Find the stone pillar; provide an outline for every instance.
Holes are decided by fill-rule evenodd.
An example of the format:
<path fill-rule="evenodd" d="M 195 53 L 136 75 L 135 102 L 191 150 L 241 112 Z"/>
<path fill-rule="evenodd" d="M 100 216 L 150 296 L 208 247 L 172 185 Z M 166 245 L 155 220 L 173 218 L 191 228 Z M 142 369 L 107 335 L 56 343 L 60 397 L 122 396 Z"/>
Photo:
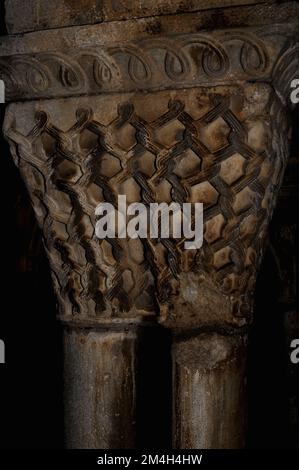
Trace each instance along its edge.
<path fill-rule="evenodd" d="M 64 334 L 65 404 L 65 431 L 67 447 L 75 449 L 82 448 L 118 449 L 136 448 L 136 391 L 138 351 L 138 336 L 134 330 L 98 331 L 82 329 L 71 329 L 67 328 Z"/>
<path fill-rule="evenodd" d="M 252 320 L 255 279 L 263 252 L 266 233 L 286 163 L 290 130 L 288 119 L 290 84 L 298 71 L 299 55 L 298 36 L 299 11 L 296 3 L 276 6 L 276 2 L 214 1 L 212 11 L 205 7 L 206 2 L 191 2 L 177 14 L 177 2 L 150 2 L 141 12 L 139 2 L 133 2 L 129 11 L 103 1 L 103 11 L 91 0 L 101 24 L 85 26 L 87 16 L 76 1 L 77 15 L 62 14 L 61 24 L 47 16 L 46 30 L 3 38 L 0 47 L 0 71 L 11 103 L 7 109 L 4 132 L 11 146 L 11 152 L 25 182 L 44 238 L 59 306 L 59 318 L 68 326 L 65 338 L 67 447 L 134 447 L 134 399 L 136 327 L 157 322 L 173 330 L 174 448 L 243 447 L 246 428 L 246 354 L 247 330 Z M 199 250 L 185 250 L 184 239 L 97 239 L 95 207 L 102 201 L 116 206 L 118 194 L 127 195 L 127 202 L 141 202 L 147 206 L 154 202 L 202 202 L 204 206 L 204 243 Z M 28 17 L 8 24 L 12 33 L 42 29 L 40 22 L 46 3 L 39 2 L 39 17 L 28 1 Z M 8 2 L 8 18 L 12 19 L 17 0 Z"/>
<path fill-rule="evenodd" d="M 245 433 L 247 421 L 246 372 L 246 338 L 236 333 L 230 336 L 213 333 L 202 333 L 193 337 L 181 338 L 175 337 L 173 347 L 173 381 L 174 401 L 173 405 L 174 419 L 174 447 L 181 449 L 234 449 L 243 448 L 245 444 Z"/>

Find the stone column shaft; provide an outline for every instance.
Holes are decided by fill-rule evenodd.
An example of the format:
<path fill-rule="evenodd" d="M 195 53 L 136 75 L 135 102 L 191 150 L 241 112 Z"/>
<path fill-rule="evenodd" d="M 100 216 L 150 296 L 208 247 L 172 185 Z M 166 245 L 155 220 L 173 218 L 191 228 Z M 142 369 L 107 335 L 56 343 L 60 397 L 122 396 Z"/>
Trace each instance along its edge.
<path fill-rule="evenodd" d="M 247 415 L 246 384 L 246 337 L 240 335 L 226 336 L 215 333 L 203 333 L 192 337 L 179 339 L 175 336 L 173 347 L 173 385 L 174 401 L 173 405 L 174 421 L 174 448 L 183 449 L 229 449 L 244 448 L 245 442 Z"/>
<path fill-rule="evenodd" d="M 83 449 L 97 448 L 101 449 L 126 448 L 136 448 L 136 381 L 138 362 L 137 350 L 138 336 L 135 330 L 105 331 L 101 332 L 96 330 L 72 329 L 66 328 L 64 335 L 65 420 L 66 448 Z"/>

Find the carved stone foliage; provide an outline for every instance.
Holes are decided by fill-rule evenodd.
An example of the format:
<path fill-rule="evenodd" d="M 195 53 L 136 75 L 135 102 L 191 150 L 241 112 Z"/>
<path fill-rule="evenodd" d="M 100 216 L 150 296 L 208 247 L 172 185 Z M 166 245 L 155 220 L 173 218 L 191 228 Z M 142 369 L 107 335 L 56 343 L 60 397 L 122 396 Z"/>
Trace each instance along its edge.
<path fill-rule="evenodd" d="M 224 30 L 211 33 L 178 34 L 165 37 L 149 37 L 135 41 L 86 47 L 70 47 L 57 51 L 49 50 L 28 54 L 24 53 L 0 57 L 0 76 L 6 82 L 7 96 L 11 101 L 40 98 L 53 98 L 105 92 L 129 92 L 135 90 L 153 90 L 178 87 L 206 86 L 229 83 L 233 80 L 271 80 L 274 64 L 278 59 L 283 43 L 287 46 L 289 32 L 283 38 L 278 28 L 273 27 L 265 33 L 261 30 L 249 29 L 245 31 L 241 29 Z M 289 50 L 289 60 L 293 53 Z"/>
<path fill-rule="evenodd" d="M 287 141 L 288 125 L 282 112 L 278 112 L 280 104 L 270 87 L 263 85 L 248 85 L 244 87 L 199 88 L 143 95 L 142 93 L 51 101 L 10 105 L 5 122 L 5 133 L 10 142 L 15 160 L 27 185 L 39 223 L 43 230 L 61 312 L 65 320 L 104 322 L 158 315 L 167 324 L 201 325 L 215 323 L 244 325 L 251 311 L 251 300 L 265 232 L 285 163 L 286 147 L 278 145 L 277 136 Z M 95 235 L 95 208 L 100 201 L 108 201 L 115 205 L 118 194 L 125 194 L 128 202 L 204 202 L 204 246 L 199 250 L 184 250 L 183 239 L 97 239 Z"/>

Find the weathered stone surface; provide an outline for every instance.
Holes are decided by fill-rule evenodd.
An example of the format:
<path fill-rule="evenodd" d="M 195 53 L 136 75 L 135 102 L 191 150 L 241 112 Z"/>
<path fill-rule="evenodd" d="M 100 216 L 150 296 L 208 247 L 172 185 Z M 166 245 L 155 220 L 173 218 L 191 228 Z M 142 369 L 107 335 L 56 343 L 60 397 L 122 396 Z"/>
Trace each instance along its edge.
<path fill-rule="evenodd" d="M 215 334 L 204 334 L 190 338 L 174 338 L 173 351 L 174 429 L 174 447 L 181 449 L 216 449 L 220 448 L 231 449 L 241 448 L 245 445 L 246 414 L 246 337 L 238 336 L 229 337 Z"/>
<path fill-rule="evenodd" d="M 64 336 L 64 355 L 65 387 L 64 398 L 65 410 L 66 442 L 68 448 L 82 449 L 95 448 L 101 449 L 118 448 L 134 448 L 136 444 L 136 381 L 138 357 L 137 352 L 138 335 L 136 331 L 116 331 L 106 332 L 77 330 L 66 330 Z"/>
<path fill-rule="evenodd" d="M 6 16 L 6 22 L 8 33 L 11 34 L 21 33 L 29 31 L 42 30 L 68 26 L 101 22 L 103 19 L 102 0 L 56 0 L 52 1 L 44 0 L 26 0 L 26 2 L 19 0 L 5 0 Z"/>
<path fill-rule="evenodd" d="M 274 1 L 244 0 L 211 0 L 207 2 L 206 0 L 143 0 L 139 1 L 113 0 L 53 0 L 50 2 L 47 0 L 25 0 L 6 0 L 6 22 L 9 34 L 15 34 L 24 32 L 77 25 L 97 23 L 103 21 L 111 21 L 152 16 L 158 16 L 168 14 L 197 11 L 216 8 L 265 3 L 275 3 Z M 20 15 L 20 10 L 24 13 Z"/>
<path fill-rule="evenodd" d="M 75 26 L 71 28 L 63 28 L 56 30 L 48 30 L 0 38 L 0 56 L 12 54 L 41 52 L 50 50 L 59 51 L 73 47 L 87 47 L 93 45 L 106 45 L 117 42 L 128 41 L 150 37 L 158 37 L 162 35 L 181 33 L 186 34 L 202 31 L 213 31 L 237 27 L 241 28 L 259 26 L 284 25 L 284 33 L 291 29 L 291 25 L 299 19 L 299 5 L 293 1 L 282 5 L 271 4 L 240 8 L 234 10 L 228 9 L 221 10 L 222 19 L 218 24 L 214 14 L 207 12 L 172 15 L 167 15 L 156 18 L 129 19 L 125 21 L 116 21 L 94 25 Z M 295 29 L 292 34 L 296 34 Z"/>

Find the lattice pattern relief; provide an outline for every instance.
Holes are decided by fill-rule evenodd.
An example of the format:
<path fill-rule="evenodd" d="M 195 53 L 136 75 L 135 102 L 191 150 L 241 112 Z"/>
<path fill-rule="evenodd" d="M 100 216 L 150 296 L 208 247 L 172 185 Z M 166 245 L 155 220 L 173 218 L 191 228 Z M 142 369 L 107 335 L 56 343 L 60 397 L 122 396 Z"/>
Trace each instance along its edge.
<path fill-rule="evenodd" d="M 208 278 L 218 290 L 232 299 L 236 316 L 246 312 L 247 299 L 253 289 L 265 230 L 273 203 L 272 194 L 279 180 L 283 163 L 275 152 L 270 137 L 277 116 L 271 116 L 268 89 L 261 88 L 262 95 L 254 97 L 259 91 L 258 86 L 250 86 L 244 92 L 227 89 L 186 91 L 178 96 L 165 92 L 161 92 L 162 111 L 152 119 L 159 94 L 149 95 L 137 99 L 128 95 L 128 99 L 119 105 L 114 117 L 107 123 L 104 118 L 107 108 L 100 109 L 96 102 L 89 107 L 77 108 L 75 123 L 67 129 L 57 127 L 46 104 L 41 105 L 44 110 L 37 112 L 35 127 L 27 135 L 12 122 L 6 134 L 15 145 L 15 158 L 27 183 L 39 222 L 43 229 L 57 294 L 65 316 L 98 317 L 125 317 L 156 314 L 179 289 L 181 272 L 198 272 L 198 279 Z M 107 201 L 116 205 L 118 194 L 126 194 L 128 202 L 204 202 L 204 246 L 198 251 L 183 250 L 184 240 L 122 239 L 98 240 L 95 235 L 95 208 L 100 201 Z"/>

